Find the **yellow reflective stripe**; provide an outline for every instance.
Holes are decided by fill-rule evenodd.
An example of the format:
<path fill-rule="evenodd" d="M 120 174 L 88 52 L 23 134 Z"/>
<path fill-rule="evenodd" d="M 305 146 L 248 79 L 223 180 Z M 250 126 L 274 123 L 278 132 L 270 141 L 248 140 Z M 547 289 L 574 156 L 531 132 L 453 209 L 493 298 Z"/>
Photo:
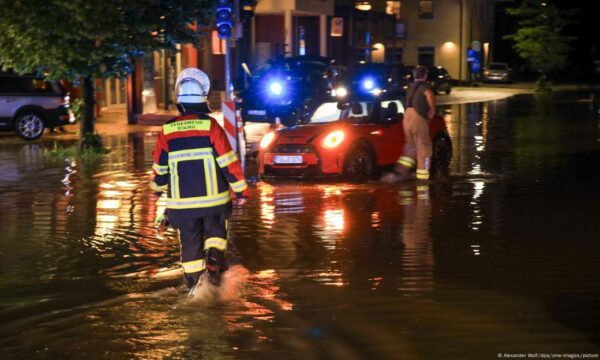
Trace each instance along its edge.
<path fill-rule="evenodd" d="M 416 162 L 415 160 L 409 157 L 403 156 L 397 160 L 397 164 L 398 163 L 408 168 L 412 168 L 415 166 Z"/>
<path fill-rule="evenodd" d="M 210 126 L 211 124 L 210 120 L 201 120 L 198 119 L 194 120 L 190 120 L 178 121 L 168 124 L 163 125 L 163 133 L 166 135 L 176 132 L 190 131 L 194 130 L 201 131 L 206 131 L 210 130 Z"/>
<path fill-rule="evenodd" d="M 186 198 L 167 198 L 167 208 L 172 209 L 184 209 L 201 208 L 212 207 L 225 204 L 230 202 L 230 195 L 228 190 L 213 196 L 206 196 Z"/>
<path fill-rule="evenodd" d="M 180 197 L 179 196 L 179 184 L 177 166 L 177 161 L 170 161 L 169 164 L 170 171 L 171 177 L 170 181 L 171 191 L 171 197 L 176 198 Z"/>
<path fill-rule="evenodd" d="M 227 240 L 222 238 L 216 237 L 212 237 L 205 240 L 204 250 L 208 250 L 210 248 L 215 248 L 221 251 L 225 251 L 227 248 Z"/>
<path fill-rule="evenodd" d="M 217 162 L 221 168 L 223 168 L 238 160 L 236 153 L 232 150 L 225 154 L 216 158 Z"/>
<path fill-rule="evenodd" d="M 200 260 L 196 260 L 187 262 L 182 262 L 182 265 L 185 273 L 192 273 L 199 272 L 205 270 L 205 260 L 203 259 L 198 259 Z"/>
<path fill-rule="evenodd" d="M 169 166 L 168 165 L 164 166 L 154 163 L 152 169 L 159 175 L 163 175 L 167 174 L 169 170 Z"/>
<path fill-rule="evenodd" d="M 237 193 L 245 190 L 249 187 L 248 186 L 244 179 L 241 180 L 233 183 L 230 183 L 230 185 L 233 191 Z"/>
<path fill-rule="evenodd" d="M 417 179 L 429 179 L 430 175 L 429 171 L 427 170 L 417 169 L 416 174 Z"/>
<path fill-rule="evenodd" d="M 169 160 L 177 159 L 178 161 L 184 159 L 188 160 L 189 159 L 193 160 L 196 159 L 203 158 L 208 156 L 212 156 L 213 153 L 212 148 L 197 148 L 191 149 L 181 150 L 169 152 Z"/>
<path fill-rule="evenodd" d="M 210 194 L 217 194 L 218 192 L 218 186 L 217 173 L 216 164 L 213 157 L 212 157 L 204 162 L 208 163 L 209 172 L 205 175 L 208 177 L 210 176 L 210 181 L 209 179 L 210 186 L 212 189 L 212 193 Z"/>

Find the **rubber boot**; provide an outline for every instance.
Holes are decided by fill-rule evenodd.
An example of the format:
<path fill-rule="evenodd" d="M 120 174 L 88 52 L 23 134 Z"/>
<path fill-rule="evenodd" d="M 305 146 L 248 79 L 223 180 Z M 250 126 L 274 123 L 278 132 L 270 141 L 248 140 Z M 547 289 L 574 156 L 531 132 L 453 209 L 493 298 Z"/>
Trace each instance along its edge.
<path fill-rule="evenodd" d="M 209 281 L 215 286 L 219 286 L 221 273 L 225 271 L 224 267 L 225 263 L 225 259 L 224 252 L 214 248 L 208 248 L 206 256 L 206 269 L 208 276 Z"/>

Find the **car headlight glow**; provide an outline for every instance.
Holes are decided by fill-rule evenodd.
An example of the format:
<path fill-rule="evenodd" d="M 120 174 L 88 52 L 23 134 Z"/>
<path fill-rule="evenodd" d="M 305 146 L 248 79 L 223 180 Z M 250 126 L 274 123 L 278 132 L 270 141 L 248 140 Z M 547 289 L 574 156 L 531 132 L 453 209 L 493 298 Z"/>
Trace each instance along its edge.
<path fill-rule="evenodd" d="M 266 149 L 272 142 L 275 136 L 275 132 L 269 132 L 261 139 L 260 144 L 260 148 L 262 149 Z"/>
<path fill-rule="evenodd" d="M 335 96 L 339 97 L 337 98 L 342 98 L 346 97 L 348 93 L 346 88 L 344 87 L 339 87 L 333 91 L 335 91 Z"/>
<path fill-rule="evenodd" d="M 282 94 L 283 92 L 283 86 L 281 82 L 277 81 L 274 81 L 269 84 L 269 92 L 273 95 L 278 96 Z"/>
<path fill-rule="evenodd" d="M 345 135 L 343 131 L 342 130 L 338 130 L 330 133 L 324 138 L 323 142 L 323 146 L 326 148 L 330 149 L 334 148 L 338 146 L 343 142 Z"/>

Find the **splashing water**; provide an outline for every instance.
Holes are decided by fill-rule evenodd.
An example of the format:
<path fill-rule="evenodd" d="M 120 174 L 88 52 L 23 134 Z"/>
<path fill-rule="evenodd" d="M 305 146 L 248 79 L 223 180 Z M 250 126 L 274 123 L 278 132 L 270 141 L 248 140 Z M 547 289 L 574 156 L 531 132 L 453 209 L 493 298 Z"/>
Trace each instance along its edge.
<path fill-rule="evenodd" d="M 249 272 L 246 268 L 240 265 L 236 265 L 231 267 L 221 275 L 221 281 L 220 286 L 213 285 L 208 279 L 207 273 L 203 274 L 197 286 L 190 290 L 189 301 L 206 305 L 213 305 L 219 302 L 225 302 L 237 300 L 244 296 L 246 292 L 246 288 Z"/>

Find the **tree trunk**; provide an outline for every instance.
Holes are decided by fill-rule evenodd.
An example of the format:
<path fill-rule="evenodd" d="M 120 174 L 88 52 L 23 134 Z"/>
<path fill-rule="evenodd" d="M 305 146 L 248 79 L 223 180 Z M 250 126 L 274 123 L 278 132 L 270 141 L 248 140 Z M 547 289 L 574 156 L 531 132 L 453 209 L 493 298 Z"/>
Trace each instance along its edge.
<path fill-rule="evenodd" d="M 95 85 L 92 76 L 88 76 L 84 78 L 82 88 L 84 104 L 83 119 L 82 117 L 80 132 L 80 138 L 81 146 L 84 147 L 86 146 L 85 142 L 86 136 L 94 135 L 95 129 Z"/>

